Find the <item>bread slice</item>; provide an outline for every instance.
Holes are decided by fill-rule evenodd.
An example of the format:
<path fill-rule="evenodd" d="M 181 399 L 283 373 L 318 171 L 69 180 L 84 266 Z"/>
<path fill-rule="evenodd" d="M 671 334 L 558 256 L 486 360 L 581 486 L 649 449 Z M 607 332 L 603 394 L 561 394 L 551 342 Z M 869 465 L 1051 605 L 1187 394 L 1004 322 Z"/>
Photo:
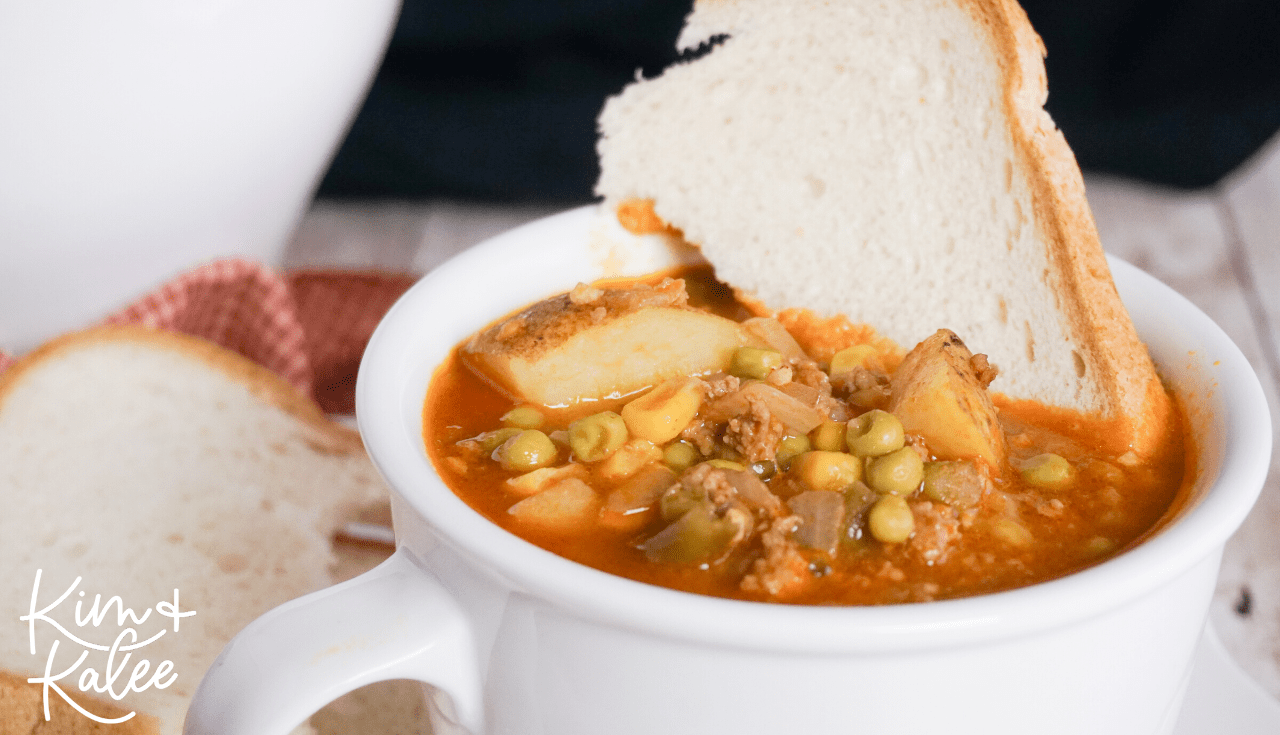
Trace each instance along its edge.
<path fill-rule="evenodd" d="M 1081 175 L 1066 142 L 1042 107 L 1047 95 L 1042 43 L 1015 0 L 872 0 L 772 2 L 761 0 L 698 0 L 677 42 L 681 50 L 724 39 L 701 58 L 673 66 L 655 79 L 639 80 L 608 101 L 599 118 L 601 174 L 596 188 L 608 208 L 633 198 L 652 200 L 655 213 L 703 250 L 721 278 L 769 310 L 800 308 L 872 325 L 905 350 L 945 327 L 1001 368 L 993 392 L 1077 411 L 1111 423 L 1111 446 L 1146 451 L 1161 440 L 1170 404 L 1114 288 L 1087 203 Z"/>
<path fill-rule="evenodd" d="M 316 406 L 275 375 L 237 355 L 195 338 L 136 327 L 108 327 L 70 335 L 27 355 L 0 376 L 0 704 L 0 733 L 180 733 L 187 703 L 208 666 L 231 637 L 254 618 L 284 601 L 331 584 L 332 536 L 357 509 L 384 499 L 386 491 L 355 433 L 328 420 Z M 39 607 L 43 608 L 81 577 L 77 592 L 48 614 L 87 642 L 109 645 L 124 628 L 135 627 L 143 640 L 165 628 L 165 635 L 133 653 L 113 690 L 120 693 L 139 659 L 149 659 L 152 674 L 164 659 L 172 662 L 176 680 L 167 689 L 149 688 L 115 701 L 103 691 L 80 695 L 76 679 L 89 667 L 103 673 L 106 653 L 95 652 L 59 684 L 98 716 L 140 713 L 121 725 L 99 725 L 49 694 L 54 721 L 45 724 L 41 691 L 25 679 L 43 674 L 54 639 L 60 640 L 54 673 L 71 666 L 82 649 L 41 620 L 35 628 L 37 654 L 30 653 L 28 624 L 18 618 L 29 613 L 37 569 L 41 573 Z M 142 625 L 118 624 L 114 605 L 99 625 L 77 626 L 75 602 L 87 613 L 99 593 L 103 604 L 116 595 L 139 616 L 151 609 Z M 154 607 L 178 596 L 179 610 L 196 612 L 177 625 Z"/>

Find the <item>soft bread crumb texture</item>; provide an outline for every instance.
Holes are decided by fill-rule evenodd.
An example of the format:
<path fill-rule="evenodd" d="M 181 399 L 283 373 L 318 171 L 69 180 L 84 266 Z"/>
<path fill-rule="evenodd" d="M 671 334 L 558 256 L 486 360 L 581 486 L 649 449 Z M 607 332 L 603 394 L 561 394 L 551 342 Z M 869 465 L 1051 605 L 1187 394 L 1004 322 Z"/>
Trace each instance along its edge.
<path fill-rule="evenodd" d="M 774 3 L 740 0 L 696 3 L 677 44 L 687 49 L 718 35 L 729 37 L 701 59 L 671 67 L 656 79 L 638 80 L 607 103 L 599 118 L 601 175 L 596 188 L 610 206 L 631 199 L 652 199 L 656 214 L 701 248 L 721 279 L 772 309 L 802 308 L 868 323 L 901 346 L 910 347 L 945 326 L 997 363 L 1002 373 L 992 391 L 1112 419 L 1128 417 L 1116 441 L 1144 451 L 1160 433 L 1170 407 L 1111 282 L 1073 155 L 1043 108 L 1046 92 L 1042 44 L 1014 0 L 924 0 Z"/>
<path fill-rule="evenodd" d="M 78 577 L 86 597 L 69 599 L 49 614 L 82 638 L 109 644 L 119 632 L 113 611 L 99 628 L 76 626 L 73 603 L 118 595 L 139 614 L 179 592 L 180 608 L 198 613 L 181 620 L 179 630 L 154 610 L 138 630 L 142 639 L 168 627 L 161 639 L 134 652 L 117 692 L 138 660 L 173 661 L 177 680 L 165 690 L 151 688 L 113 704 L 155 718 L 150 732 L 178 735 L 194 687 L 227 641 L 253 619 L 284 601 L 332 584 L 333 534 L 358 508 L 385 499 L 385 490 L 354 433 L 331 422 L 282 380 L 238 356 L 193 338 L 118 326 L 70 336 L 24 358 L 0 380 L 0 528 L 6 551 L 0 558 L 0 669 L 22 678 L 42 673 L 55 634 L 45 622 L 36 627 L 37 655 L 30 654 L 27 624 L 18 619 L 28 612 L 36 570 L 42 570 L 40 601 L 48 605 Z M 0 721 L 15 722 L 32 714 L 24 693 L 0 688 Z M 88 718 L 68 709 L 37 732 L 87 732 Z M 58 653 L 64 669 L 81 649 L 64 639 Z"/>

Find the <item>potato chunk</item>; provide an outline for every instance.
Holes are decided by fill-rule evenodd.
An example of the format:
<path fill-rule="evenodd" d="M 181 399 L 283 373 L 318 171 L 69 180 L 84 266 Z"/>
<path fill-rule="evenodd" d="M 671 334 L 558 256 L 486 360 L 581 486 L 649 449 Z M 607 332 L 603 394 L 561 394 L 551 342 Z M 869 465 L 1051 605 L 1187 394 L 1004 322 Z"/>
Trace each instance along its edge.
<path fill-rule="evenodd" d="M 980 459 L 998 471 L 1004 466 L 1006 455 L 1005 438 L 983 380 L 974 365 L 974 356 L 954 333 L 948 330 L 940 330 L 909 352 L 891 380 L 892 393 L 890 411 L 899 418 L 906 432 L 917 434 L 924 438 L 931 452 L 940 459 Z M 981 360 L 984 372 L 990 371 Z"/>
<path fill-rule="evenodd" d="M 574 463 L 557 467 L 544 467 L 521 474 L 506 480 L 505 485 L 508 491 L 523 497 L 527 497 L 538 493 L 550 486 L 563 480 L 572 478 L 581 479 L 587 477 L 588 473 L 583 465 Z"/>
<path fill-rule="evenodd" d="M 678 375 L 703 374 L 726 369 L 736 349 L 749 343 L 750 336 L 734 321 L 687 307 L 683 281 L 670 279 L 657 286 L 641 285 L 623 289 L 599 289 L 581 285 L 571 293 L 545 300 L 483 332 L 465 346 L 464 356 L 518 400 L 549 406 L 570 405 L 586 400 L 630 393 Z"/>
<path fill-rule="evenodd" d="M 528 527 L 533 527 L 546 532 L 576 532 L 588 527 L 595 519 L 601 502 L 599 496 L 582 479 L 568 478 L 559 481 L 543 490 L 514 504 L 508 509 L 508 513 Z"/>

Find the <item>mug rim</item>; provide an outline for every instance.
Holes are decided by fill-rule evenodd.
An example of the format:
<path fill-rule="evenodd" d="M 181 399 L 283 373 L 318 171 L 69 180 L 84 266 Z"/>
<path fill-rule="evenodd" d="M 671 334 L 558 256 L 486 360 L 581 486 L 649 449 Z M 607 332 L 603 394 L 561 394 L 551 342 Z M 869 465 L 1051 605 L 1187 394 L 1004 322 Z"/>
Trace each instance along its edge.
<path fill-rule="evenodd" d="M 408 377 L 423 374 L 406 347 L 430 320 L 441 298 L 435 292 L 483 283 L 475 277 L 500 262 L 515 268 L 513 257 L 532 240 L 543 242 L 587 237 L 600 205 L 588 205 L 528 223 L 463 251 L 417 281 L 385 315 L 367 345 L 357 380 L 357 421 L 369 455 L 395 494 L 429 525 L 438 540 L 517 590 L 547 601 L 575 615 L 613 626 L 706 644 L 783 652 L 815 652 L 914 650 L 1013 638 L 1094 617 L 1167 583 L 1218 551 L 1247 515 L 1259 493 L 1269 466 L 1271 442 L 1270 417 L 1261 385 L 1244 355 L 1217 325 L 1176 291 L 1121 259 L 1108 256 L 1116 284 L 1131 314 L 1152 314 L 1179 354 L 1188 353 L 1212 371 L 1210 391 L 1222 447 L 1216 478 L 1196 482 L 1204 490 L 1152 537 L 1100 565 L 1030 586 L 976 596 L 928 602 L 870 606 L 818 606 L 743 601 L 688 593 L 638 582 L 568 560 L 509 533 L 468 506 L 440 479 L 425 452 L 420 424 L 426 385 L 406 386 Z M 502 314 L 485 312 L 445 350 Z M 405 418 L 410 407 L 418 415 L 418 433 L 408 431 Z M 405 407 L 405 398 L 417 394 L 418 406 Z M 523 304 L 552 294 L 540 293 Z M 1138 328 L 1147 343 L 1148 330 Z"/>

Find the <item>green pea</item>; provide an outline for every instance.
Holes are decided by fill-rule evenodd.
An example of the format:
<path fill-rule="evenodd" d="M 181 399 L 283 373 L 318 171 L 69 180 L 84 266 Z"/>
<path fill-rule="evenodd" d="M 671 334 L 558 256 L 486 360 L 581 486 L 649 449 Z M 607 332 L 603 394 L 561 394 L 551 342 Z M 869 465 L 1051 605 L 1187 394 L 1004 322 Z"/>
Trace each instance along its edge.
<path fill-rule="evenodd" d="M 553 464 L 557 458 L 558 452 L 554 444 L 546 434 L 536 429 L 521 430 L 506 441 L 494 451 L 494 458 L 498 460 L 505 469 L 521 472 L 526 472 Z"/>
<path fill-rule="evenodd" d="M 536 429 L 541 427 L 545 419 L 542 413 L 532 406 L 519 406 L 510 410 L 501 417 L 501 421 L 507 425 L 521 429 Z"/>
<path fill-rule="evenodd" d="M 611 411 L 605 411 L 576 420 L 569 425 L 569 444 L 575 455 L 581 460 L 587 462 L 595 462 L 603 459 L 624 445 L 629 437 L 625 422 L 619 414 Z"/>
<path fill-rule="evenodd" d="M 786 468 L 794 458 L 813 449 L 808 436 L 800 436 L 787 436 L 782 439 L 776 452 L 775 461 L 780 467 Z"/>
<path fill-rule="evenodd" d="M 900 543 L 906 541 L 914 530 L 914 517 L 910 508 L 905 499 L 896 495 L 884 495 L 871 508 L 867 516 L 868 529 L 873 538 L 884 543 Z"/>
<path fill-rule="evenodd" d="M 1034 487 L 1051 490 L 1059 490 L 1069 486 L 1074 478 L 1074 470 L 1068 461 L 1059 455 L 1051 453 L 1044 453 L 1031 458 L 1020 465 L 1019 470 L 1022 477 L 1026 482 Z"/>
<path fill-rule="evenodd" d="M 838 351 L 832 358 L 830 363 L 829 374 L 835 376 L 852 370 L 856 367 L 865 367 L 867 361 L 876 354 L 876 349 L 870 345 L 860 344 Z"/>
<path fill-rule="evenodd" d="M 739 532 L 738 526 L 728 517 L 717 517 L 711 504 L 703 501 L 682 515 L 674 522 L 640 546 L 651 561 L 690 563 L 714 559 L 725 552 Z"/>
<path fill-rule="evenodd" d="M 814 450 L 800 456 L 793 461 L 791 471 L 793 476 L 805 483 L 810 489 L 839 491 L 862 478 L 862 461 L 848 453 Z"/>
<path fill-rule="evenodd" d="M 867 483 L 877 492 L 904 496 L 914 493 L 919 487 L 923 479 L 924 471 L 924 464 L 918 453 L 910 447 L 905 447 L 868 461 L 866 476 Z"/>
<path fill-rule="evenodd" d="M 1034 541 L 1034 537 L 1028 529 L 1017 521 L 1007 518 L 1002 518 L 997 520 L 992 524 L 991 531 L 995 537 L 1012 546 L 1020 548 L 1028 548 Z"/>
<path fill-rule="evenodd" d="M 729 369 L 729 373 L 740 378 L 757 379 L 764 379 L 774 370 L 782 366 L 783 362 L 781 353 L 774 350 L 752 347 L 740 347 L 734 353 Z"/>
<path fill-rule="evenodd" d="M 663 453 L 663 461 L 672 471 L 679 473 L 697 463 L 701 458 L 700 452 L 690 443 L 683 441 L 677 441 L 664 448 Z"/>
<path fill-rule="evenodd" d="M 715 458 L 707 461 L 707 464 L 717 468 L 738 471 L 742 471 L 747 468 L 741 463 L 726 459 Z"/>
<path fill-rule="evenodd" d="M 766 481 L 772 478 L 777 472 L 777 465 L 775 461 L 763 460 L 762 461 L 754 462 L 747 466 L 747 470 L 760 479 Z"/>
<path fill-rule="evenodd" d="M 844 489 L 844 494 L 846 498 L 846 508 L 850 515 L 862 515 L 880 496 L 869 488 L 865 483 L 858 481 L 851 484 Z"/>
<path fill-rule="evenodd" d="M 677 519 L 699 504 L 706 502 L 706 494 L 702 489 L 688 487 L 682 484 L 677 484 L 662 495 L 659 501 L 660 514 L 665 521 L 671 522 Z"/>
<path fill-rule="evenodd" d="M 493 431 L 485 432 L 476 437 L 480 444 L 484 452 L 491 453 L 509 439 L 514 436 L 520 433 L 521 429 L 510 427 L 505 427 Z"/>
<path fill-rule="evenodd" d="M 850 452 L 862 457 L 877 457 L 896 451 L 904 446 L 905 438 L 903 426 L 897 417 L 890 413 L 879 409 L 875 409 L 848 421 L 845 438 Z"/>
<path fill-rule="evenodd" d="M 713 449 L 713 458 L 715 459 L 728 461 L 745 467 L 748 463 L 743 455 L 735 448 L 723 442 L 718 442 Z"/>
<path fill-rule="evenodd" d="M 932 500 L 962 508 L 972 507 L 977 504 L 991 483 L 971 461 L 931 461 L 924 464 L 922 493 Z"/>
<path fill-rule="evenodd" d="M 1116 543 L 1109 538 L 1102 536 L 1096 536 L 1089 539 L 1084 545 L 1084 550 L 1085 554 L 1091 557 L 1098 557 L 1106 555 L 1112 552 L 1116 547 Z"/>
<path fill-rule="evenodd" d="M 811 431 L 808 436 L 811 444 L 815 450 L 842 452 L 846 449 L 846 427 L 844 423 L 831 420 L 827 420 Z"/>

